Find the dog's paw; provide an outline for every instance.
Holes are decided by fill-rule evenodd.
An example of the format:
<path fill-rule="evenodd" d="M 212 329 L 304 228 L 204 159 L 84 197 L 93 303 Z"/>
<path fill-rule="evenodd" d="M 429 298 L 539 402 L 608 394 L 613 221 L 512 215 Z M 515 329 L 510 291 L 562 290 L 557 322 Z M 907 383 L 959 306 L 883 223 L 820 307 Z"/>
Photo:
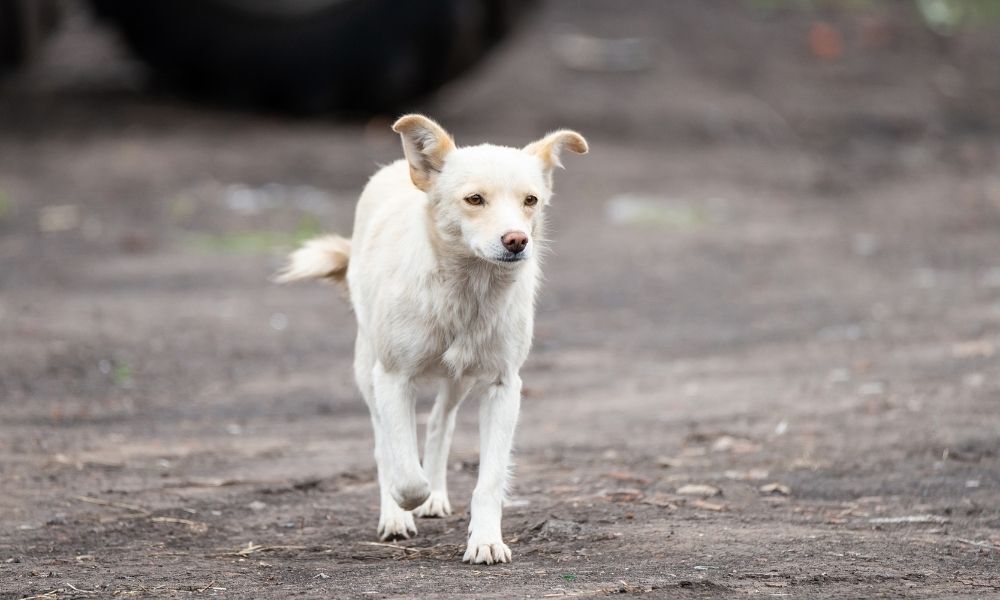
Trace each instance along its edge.
<path fill-rule="evenodd" d="M 508 546 L 499 540 L 491 542 L 481 541 L 475 541 L 470 539 L 462 561 L 472 564 L 482 564 L 507 563 L 511 561 L 511 551 Z"/>
<path fill-rule="evenodd" d="M 438 490 L 432 492 L 429 498 L 420 506 L 412 511 L 415 516 L 423 518 L 429 518 L 444 517 L 450 515 L 452 511 L 446 491 Z"/>
<path fill-rule="evenodd" d="M 403 539 L 408 539 L 418 533 L 412 513 L 400 510 L 396 510 L 389 513 L 383 513 L 380 517 L 377 531 L 379 538 L 383 541 Z"/>

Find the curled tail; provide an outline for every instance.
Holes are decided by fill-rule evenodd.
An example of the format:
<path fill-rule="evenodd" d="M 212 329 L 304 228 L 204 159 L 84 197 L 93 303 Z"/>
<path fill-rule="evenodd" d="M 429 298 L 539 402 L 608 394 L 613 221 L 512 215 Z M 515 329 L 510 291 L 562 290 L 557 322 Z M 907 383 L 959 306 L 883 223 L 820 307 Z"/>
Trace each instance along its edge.
<path fill-rule="evenodd" d="M 274 277 L 275 283 L 287 283 L 308 280 L 327 280 L 337 282 L 345 282 L 350 255 L 350 240 L 334 235 L 328 235 L 307 241 L 289 256 L 288 262 Z"/>

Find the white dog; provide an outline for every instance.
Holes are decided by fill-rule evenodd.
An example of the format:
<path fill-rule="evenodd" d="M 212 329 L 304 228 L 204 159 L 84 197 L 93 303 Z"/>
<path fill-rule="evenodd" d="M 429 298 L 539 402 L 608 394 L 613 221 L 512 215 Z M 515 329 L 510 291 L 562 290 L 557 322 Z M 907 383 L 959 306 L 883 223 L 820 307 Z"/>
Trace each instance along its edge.
<path fill-rule="evenodd" d="M 585 139 L 574 131 L 557 131 L 521 149 L 484 144 L 460 149 L 438 124 L 422 115 L 406 115 L 394 123 L 393 130 L 401 135 L 405 158 L 381 169 L 370 179 L 358 202 L 352 240 L 332 236 L 311 240 L 293 254 L 277 281 L 327 279 L 347 282 L 358 325 L 354 364 L 357 383 L 372 415 L 381 499 L 378 533 L 383 540 L 416 534 L 413 516 L 440 517 L 452 513 L 446 485 L 447 459 L 459 404 L 473 391 L 481 397 L 480 420 L 481 452 L 478 480 L 472 497 L 468 542 L 463 561 L 488 564 L 511 561 L 511 553 L 501 535 L 501 513 L 521 392 L 519 370 L 528 355 L 531 342 L 545 208 L 552 195 L 552 173 L 564 148 L 580 154 L 588 152 Z M 438 381 L 439 391 L 428 422 L 423 466 L 419 460 L 415 413 L 416 383 L 427 377 Z"/>

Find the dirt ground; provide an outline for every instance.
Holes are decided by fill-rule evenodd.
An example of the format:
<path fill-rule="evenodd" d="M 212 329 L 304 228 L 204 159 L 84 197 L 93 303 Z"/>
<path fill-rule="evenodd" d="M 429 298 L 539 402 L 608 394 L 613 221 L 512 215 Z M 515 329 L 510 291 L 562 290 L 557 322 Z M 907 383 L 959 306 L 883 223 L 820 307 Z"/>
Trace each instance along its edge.
<path fill-rule="evenodd" d="M 461 413 L 450 475 L 455 517 L 418 521 L 419 537 L 390 545 L 376 544 L 377 496 L 368 416 L 351 380 L 352 316 L 331 287 L 275 287 L 266 281 L 293 240 L 322 229 L 348 233 L 355 196 L 376 165 L 401 156 L 387 119 L 300 119 L 207 107 L 146 89 L 142 68 L 125 58 L 108 33 L 74 17 L 38 68 L 3 86 L 0 103 L 0 598 L 193 597 L 557 597 L 630 593 L 681 599 L 752 595 L 821 598 L 1000 596 L 1000 88 L 998 28 L 987 24 L 945 39 L 927 32 L 899 3 L 863 12 L 766 10 L 735 1 L 554 0 L 537 12 L 518 36 L 476 71 L 415 108 L 439 117 L 462 142 L 524 143 L 557 125 L 578 128 L 591 141 L 591 155 L 567 159 L 550 216 L 554 231 L 516 446 L 516 478 L 503 526 L 515 560 L 506 566 L 467 566 L 460 561 L 477 461 L 475 401 Z M 640 38 L 618 70 L 577 60 L 573 34 Z"/>

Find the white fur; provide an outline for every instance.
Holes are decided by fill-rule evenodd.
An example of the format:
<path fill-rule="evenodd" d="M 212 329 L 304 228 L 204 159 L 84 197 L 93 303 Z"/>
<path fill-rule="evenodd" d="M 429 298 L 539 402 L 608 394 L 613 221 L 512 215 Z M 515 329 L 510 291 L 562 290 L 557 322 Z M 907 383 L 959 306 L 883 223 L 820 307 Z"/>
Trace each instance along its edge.
<path fill-rule="evenodd" d="M 501 512 L 521 394 L 520 367 L 527 358 L 532 336 L 535 294 L 539 278 L 537 248 L 543 243 L 543 211 L 551 196 L 551 174 L 563 146 L 583 154 L 587 145 L 578 134 L 561 130 L 522 149 L 485 145 L 458 149 L 440 126 L 420 115 L 407 115 L 393 126 L 402 135 L 405 159 L 383 168 L 372 177 L 359 199 L 345 276 L 358 323 L 354 365 L 357 383 L 370 409 L 375 433 L 375 451 L 382 499 L 378 533 L 382 538 L 407 537 L 417 532 L 411 516 L 444 517 L 452 512 L 447 490 L 447 458 L 459 405 L 470 392 L 480 397 L 480 474 L 472 497 L 468 544 L 464 560 L 474 563 L 508 562 L 512 556 L 501 535 Z M 283 279 L 322 278 L 337 270 L 345 245 L 311 242 L 293 255 Z M 438 380 L 439 392 L 428 422 L 423 465 L 419 461 L 415 413 L 417 381 L 427 378 Z M 526 233 L 530 241 L 521 253 L 508 252 L 500 238 L 513 231 Z M 467 199 L 477 193 L 485 202 L 473 206 Z M 526 205 L 528 196 L 537 197 L 537 206 Z"/>

